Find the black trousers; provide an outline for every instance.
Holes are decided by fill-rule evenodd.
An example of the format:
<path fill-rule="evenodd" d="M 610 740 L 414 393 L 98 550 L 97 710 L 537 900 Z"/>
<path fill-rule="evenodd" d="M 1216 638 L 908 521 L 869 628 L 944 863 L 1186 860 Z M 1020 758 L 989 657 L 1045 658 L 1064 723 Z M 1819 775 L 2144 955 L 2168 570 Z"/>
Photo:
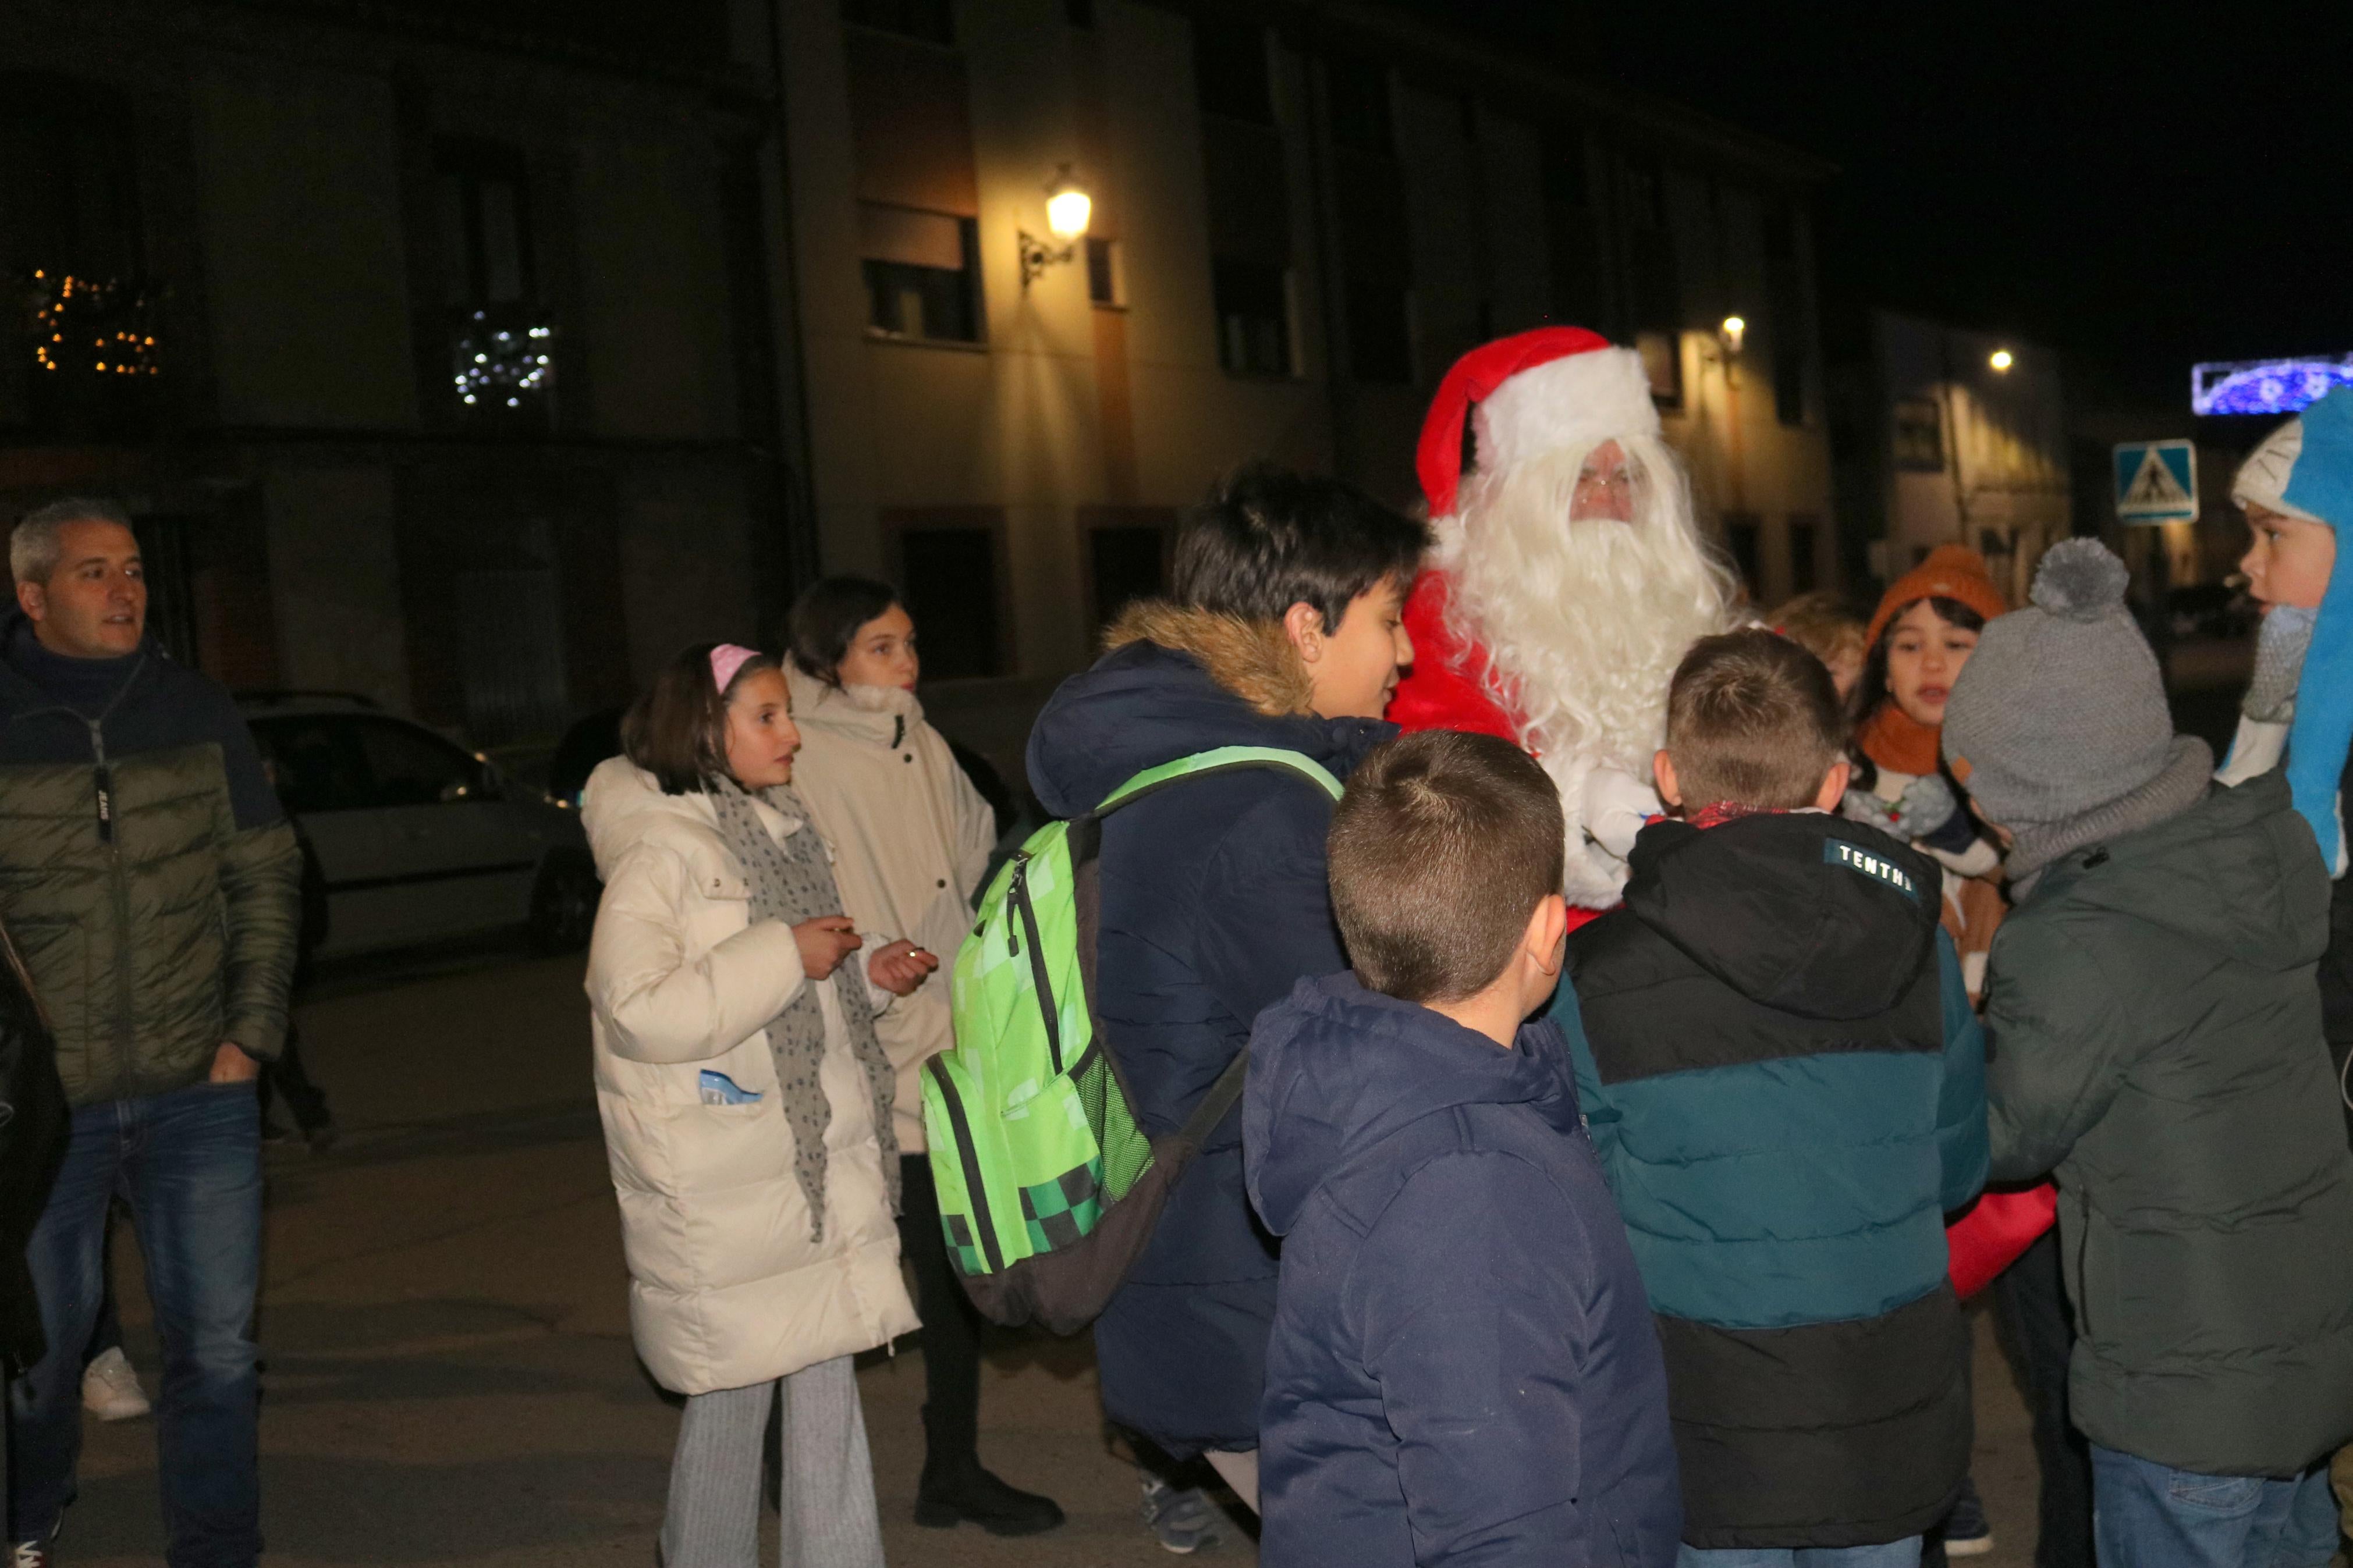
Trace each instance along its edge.
<path fill-rule="evenodd" d="M 909 1261 L 917 1286 L 917 1309 L 923 1323 L 921 1346 L 926 1378 L 926 1399 L 923 1413 L 926 1436 L 925 1477 L 948 1476 L 977 1465 L 976 1441 L 981 1319 L 964 1291 L 949 1257 L 928 1157 L 923 1154 L 902 1155 L 902 1213 L 899 1221 L 902 1256 Z"/>
<path fill-rule="evenodd" d="M 2006 1340 L 2031 1406 L 2033 1444 L 2041 1473 L 2035 1568 L 2094 1568 L 2092 1468 L 2087 1440 L 2071 1425 L 2068 1405 L 2068 1366 L 2075 1334 L 2063 1285 L 2058 1230 L 2054 1226 L 1994 1281 L 1995 1301 Z"/>

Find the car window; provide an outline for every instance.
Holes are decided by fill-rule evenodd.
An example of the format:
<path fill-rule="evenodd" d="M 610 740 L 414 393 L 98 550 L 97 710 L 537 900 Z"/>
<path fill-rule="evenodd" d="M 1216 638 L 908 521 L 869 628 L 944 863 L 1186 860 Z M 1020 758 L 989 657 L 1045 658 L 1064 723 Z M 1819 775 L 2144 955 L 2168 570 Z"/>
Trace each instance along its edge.
<path fill-rule="evenodd" d="M 256 722 L 251 726 L 265 763 L 285 808 L 290 813 L 310 814 L 363 808 L 375 804 L 366 763 L 350 721 L 337 716 L 275 718 Z"/>
<path fill-rule="evenodd" d="M 376 805 L 390 806 L 435 804 L 451 800 L 481 798 L 485 795 L 482 765 L 469 753 L 426 730 L 388 719 L 353 720 L 374 784 Z"/>

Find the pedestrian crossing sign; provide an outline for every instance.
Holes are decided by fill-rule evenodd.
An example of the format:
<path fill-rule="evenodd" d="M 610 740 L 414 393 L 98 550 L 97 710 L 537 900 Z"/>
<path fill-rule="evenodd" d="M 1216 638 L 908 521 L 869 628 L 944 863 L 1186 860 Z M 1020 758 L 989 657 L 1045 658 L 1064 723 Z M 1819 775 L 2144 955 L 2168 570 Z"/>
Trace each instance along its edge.
<path fill-rule="evenodd" d="M 2194 521 L 2200 514 L 2195 472 L 2195 449 L 2189 439 L 2119 444 L 2114 449 L 2116 514 L 2121 523 L 2146 524 Z"/>

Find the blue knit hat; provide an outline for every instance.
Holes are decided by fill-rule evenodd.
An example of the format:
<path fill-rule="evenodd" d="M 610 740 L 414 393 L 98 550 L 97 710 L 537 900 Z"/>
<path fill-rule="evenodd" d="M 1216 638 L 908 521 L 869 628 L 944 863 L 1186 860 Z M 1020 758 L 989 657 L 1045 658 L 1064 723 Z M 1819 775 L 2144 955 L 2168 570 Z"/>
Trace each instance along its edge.
<path fill-rule="evenodd" d="M 2316 402 L 2272 433 L 2248 458 L 2232 484 L 2232 500 L 2327 525 L 2338 534 L 2339 545 L 2301 673 L 2288 742 L 2286 772 L 2296 808 L 2311 826 L 2328 868 L 2337 867 L 2341 853 L 2337 798 L 2353 736 L 2353 569 L 2345 534 L 2353 528 L 2353 388 L 2342 388 Z"/>

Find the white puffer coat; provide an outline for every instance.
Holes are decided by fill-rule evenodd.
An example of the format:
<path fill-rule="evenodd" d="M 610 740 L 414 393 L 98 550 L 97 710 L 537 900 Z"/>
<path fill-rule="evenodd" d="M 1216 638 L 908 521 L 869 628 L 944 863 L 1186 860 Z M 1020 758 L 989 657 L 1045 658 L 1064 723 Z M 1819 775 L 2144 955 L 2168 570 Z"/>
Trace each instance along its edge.
<path fill-rule="evenodd" d="M 897 1228 L 887 1201 L 867 1079 L 849 1045 L 832 984 L 818 985 L 828 1037 L 818 1079 L 829 1104 L 825 1237 L 815 1246 L 765 1027 L 807 981 L 790 928 L 780 921 L 749 921 L 749 887 L 704 795 L 665 795 L 650 775 L 617 757 L 596 770 L 584 795 L 583 818 L 605 885 L 586 973 L 597 1097 L 622 1219 L 635 1348 L 661 1384 L 684 1394 L 751 1385 L 879 1344 L 918 1325 L 899 1270 Z M 701 1079 L 707 1069 L 761 1098 L 746 1104 L 704 1104 Z M 811 828 L 761 804 L 761 820 L 779 837 Z"/>
<path fill-rule="evenodd" d="M 926 1147 L 919 1079 L 923 1062 L 954 1046 L 949 970 L 975 920 L 972 896 L 996 841 L 995 817 L 912 692 L 880 687 L 832 688 L 787 666 L 794 716 L 804 743 L 795 765 L 795 789 L 836 852 L 835 874 L 848 912 L 863 931 L 891 931 L 934 952 L 943 962 L 942 971 L 877 1019 L 878 1036 L 897 1074 L 894 1120 L 902 1152 L 922 1152 Z"/>

